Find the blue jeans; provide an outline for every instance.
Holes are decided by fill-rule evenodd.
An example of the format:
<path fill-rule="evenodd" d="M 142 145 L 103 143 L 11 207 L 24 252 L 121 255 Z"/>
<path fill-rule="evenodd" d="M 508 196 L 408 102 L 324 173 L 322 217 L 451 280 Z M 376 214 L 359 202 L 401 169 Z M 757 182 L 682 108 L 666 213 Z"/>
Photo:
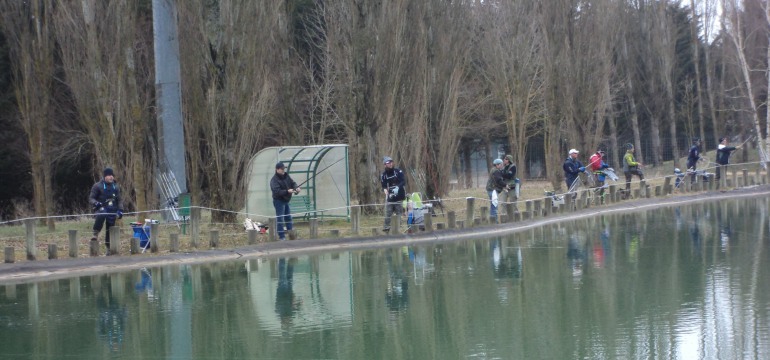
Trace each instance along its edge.
<path fill-rule="evenodd" d="M 497 206 L 496 206 L 491 203 L 492 197 L 492 192 L 494 191 L 488 191 L 488 195 L 490 199 L 490 217 L 496 219 L 497 217 Z"/>
<path fill-rule="evenodd" d="M 280 240 L 285 240 L 285 232 L 293 229 L 291 213 L 289 206 L 289 202 L 284 201 L 277 199 L 273 199 L 273 204 L 276 212 L 277 224 L 277 233 Z"/>

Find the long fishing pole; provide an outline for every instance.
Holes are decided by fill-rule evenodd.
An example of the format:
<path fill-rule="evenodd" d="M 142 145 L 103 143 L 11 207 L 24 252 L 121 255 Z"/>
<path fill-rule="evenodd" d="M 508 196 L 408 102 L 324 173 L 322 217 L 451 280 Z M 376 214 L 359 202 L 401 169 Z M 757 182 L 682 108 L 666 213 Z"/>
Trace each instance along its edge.
<path fill-rule="evenodd" d="M 330 168 L 334 165 L 345 159 L 344 156 L 333 163 L 327 166 L 321 170 L 316 172 L 313 176 L 307 178 L 306 180 L 299 184 L 297 186 L 295 189 L 300 187 L 312 179 L 313 179 L 318 175 L 324 171 Z"/>

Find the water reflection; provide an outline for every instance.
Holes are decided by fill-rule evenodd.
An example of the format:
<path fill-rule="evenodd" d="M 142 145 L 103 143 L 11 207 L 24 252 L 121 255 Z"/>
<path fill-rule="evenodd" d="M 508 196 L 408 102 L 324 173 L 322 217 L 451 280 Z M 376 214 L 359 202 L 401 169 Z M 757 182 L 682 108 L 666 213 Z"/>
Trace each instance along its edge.
<path fill-rule="evenodd" d="M 388 275 L 388 280 L 386 284 L 385 299 L 389 311 L 396 313 L 407 309 L 409 299 L 408 294 L 409 285 L 408 284 L 408 272 L 412 266 L 407 267 L 410 261 L 413 261 L 414 253 L 408 246 L 403 246 L 399 252 L 391 248 L 386 255 Z"/>
<path fill-rule="evenodd" d="M 763 287 L 770 279 L 770 268 L 766 267 L 767 199 L 744 202 L 723 202 L 593 218 L 534 229 L 504 237 L 435 245 L 411 245 L 357 252 L 257 259 L 200 265 L 150 268 L 123 273 L 5 287 L 5 297 L 0 292 L 0 358 L 176 358 L 183 359 L 282 358 L 396 359 L 467 358 L 624 359 L 628 358 L 721 359 L 770 357 L 770 296 Z"/>
<path fill-rule="evenodd" d="M 293 277 L 294 267 L 293 262 L 296 262 L 296 259 L 278 258 L 278 283 L 276 292 L 275 307 L 275 311 L 279 318 L 282 330 L 288 330 L 291 326 L 293 317 L 295 313 L 299 308 L 301 303 L 300 299 L 296 297 L 293 288 Z"/>
<path fill-rule="evenodd" d="M 569 236 L 567 247 L 567 257 L 572 276 L 573 282 L 576 286 L 579 286 L 583 275 L 583 267 L 587 258 L 587 254 L 585 247 L 579 239 L 577 234 L 573 234 Z"/>
<path fill-rule="evenodd" d="M 97 290 L 97 299 L 96 303 L 99 314 L 99 319 L 97 329 L 100 339 L 104 341 L 112 352 L 117 352 L 121 347 L 123 343 L 125 335 L 126 323 L 128 313 L 125 305 L 120 302 L 124 301 L 113 296 L 112 284 L 110 282 L 109 286 L 104 286 Z"/>
<path fill-rule="evenodd" d="M 494 275 L 497 279 L 504 279 L 508 278 L 515 279 L 520 279 L 522 275 L 523 257 L 520 246 L 515 246 L 508 242 L 504 241 L 502 237 L 496 237 L 491 243 L 492 262 Z"/>

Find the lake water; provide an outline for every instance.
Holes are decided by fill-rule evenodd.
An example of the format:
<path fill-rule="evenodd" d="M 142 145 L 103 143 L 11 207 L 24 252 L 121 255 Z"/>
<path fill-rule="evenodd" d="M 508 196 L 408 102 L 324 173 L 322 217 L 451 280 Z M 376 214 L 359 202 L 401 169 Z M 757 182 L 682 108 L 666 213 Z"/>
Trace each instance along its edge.
<path fill-rule="evenodd" d="M 601 216 L 490 239 L 285 258 L 273 258 L 192 266 L 173 266 L 20 285 L 0 285 L 0 358 L 8 359 L 466 359 L 770 359 L 770 303 L 768 255 L 768 199 L 761 199 L 715 202 L 618 215 Z"/>

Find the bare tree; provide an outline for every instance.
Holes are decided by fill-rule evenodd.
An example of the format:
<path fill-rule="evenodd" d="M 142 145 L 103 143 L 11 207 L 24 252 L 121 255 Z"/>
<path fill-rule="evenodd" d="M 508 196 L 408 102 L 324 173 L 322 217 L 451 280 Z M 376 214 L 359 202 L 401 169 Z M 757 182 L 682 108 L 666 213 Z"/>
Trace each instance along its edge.
<path fill-rule="evenodd" d="M 62 63 L 69 87 L 76 102 L 79 117 L 87 138 L 93 146 L 97 171 L 106 166 L 116 167 L 122 184 L 127 204 L 132 205 L 135 198 L 140 209 L 147 207 L 148 193 L 152 193 L 152 184 L 144 180 L 152 175 L 152 158 L 149 154 L 150 128 L 148 124 L 151 118 L 150 109 L 152 88 L 146 68 L 150 66 L 147 48 L 138 52 L 136 44 L 149 42 L 147 33 L 140 34 L 137 28 L 140 7 L 134 2 L 126 0 L 110 2 L 85 0 L 78 2 L 57 3 L 55 19 L 57 39 L 61 45 Z M 133 192 L 135 197 L 128 196 Z"/>
<path fill-rule="evenodd" d="M 179 3 L 180 49 L 182 65 L 183 89 L 183 110 L 185 114 L 186 144 L 190 158 L 190 180 L 194 198 L 200 201 L 208 200 L 211 206 L 218 209 L 237 210 L 243 206 L 245 182 L 244 178 L 250 159 L 265 142 L 268 135 L 285 136 L 295 131 L 292 122 L 277 116 L 278 89 L 284 81 L 292 81 L 285 65 L 289 60 L 286 16 L 279 1 L 253 1 L 241 3 L 192 1 Z M 234 212 L 215 212 L 214 220 L 230 222 L 234 221 Z M 292 139 L 282 138 L 272 139 L 276 145 L 290 143 Z M 211 198 L 203 198 L 200 192 L 204 185 Z"/>
<path fill-rule="evenodd" d="M 54 51 L 55 41 L 53 33 L 52 16 L 53 5 L 50 1 L 38 0 L 29 2 L 11 1 L 0 2 L 0 14 L 2 14 L 2 28 L 9 43 L 14 77 L 15 93 L 20 115 L 20 122 L 27 138 L 33 183 L 33 200 L 36 216 L 52 215 L 53 211 L 52 171 L 51 136 L 53 81 L 55 68 L 54 61 Z M 48 226 L 53 230 L 54 224 L 52 219 L 47 219 Z"/>
<path fill-rule="evenodd" d="M 669 134 L 672 152 L 674 151 L 673 161 L 675 167 L 679 167 L 679 157 L 677 153 L 679 148 L 677 142 L 677 126 L 675 93 L 674 88 L 676 64 L 676 51 L 677 27 L 670 17 L 668 9 L 669 5 L 669 1 L 659 1 L 655 6 L 655 10 L 654 14 L 655 18 L 653 38 L 653 46 L 657 55 L 659 75 L 664 86 L 666 103 L 665 120 L 669 125 Z"/>
<path fill-rule="evenodd" d="M 512 152 L 518 164 L 525 164 L 528 140 L 538 134 L 539 126 L 544 114 L 543 101 L 544 92 L 543 63 L 541 48 L 542 38 L 538 23 L 530 21 L 535 14 L 537 1 L 488 3 L 481 7 L 485 10 L 479 15 L 487 24 L 496 24 L 485 28 L 479 47 L 481 58 L 475 63 L 479 65 L 479 71 L 497 102 L 501 104 L 504 113 L 508 139 Z"/>
<path fill-rule="evenodd" d="M 745 38 L 743 34 L 742 21 L 742 13 L 736 0 L 723 0 L 723 6 L 722 10 L 727 32 L 735 50 L 735 55 L 742 75 L 741 84 L 741 89 L 747 99 L 749 106 L 748 112 L 751 116 L 757 136 L 758 145 L 765 149 L 770 150 L 767 146 L 768 141 L 767 137 L 762 138 L 762 131 L 756 103 L 754 97 L 754 87 L 752 83 L 751 70 L 749 63 L 746 57 Z"/>
<path fill-rule="evenodd" d="M 690 0 L 691 26 L 690 30 L 691 40 L 691 45 L 694 59 L 695 75 L 695 83 L 696 87 L 695 92 L 695 99 L 698 111 L 697 114 L 700 138 L 704 140 L 704 146 L 706 143 L 706 139 L 705 132 L 703 102 L 701 98 L 702 90 L 700 64 L 700 49 L 701 45 L 698 28 L 700 23 L 695 4 L 695 0 Z"/>

